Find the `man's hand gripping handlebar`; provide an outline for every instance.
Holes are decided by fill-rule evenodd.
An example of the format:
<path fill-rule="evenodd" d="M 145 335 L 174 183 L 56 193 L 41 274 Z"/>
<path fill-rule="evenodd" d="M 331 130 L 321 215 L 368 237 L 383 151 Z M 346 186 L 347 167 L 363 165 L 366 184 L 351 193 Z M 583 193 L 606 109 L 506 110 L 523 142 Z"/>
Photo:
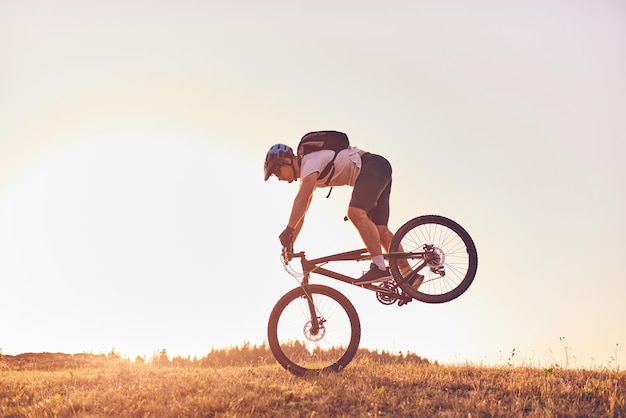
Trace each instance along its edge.
<path fill-rule="evenodd" d="M 293 257 L 293 240 L 294 228 L 287 226 L 283 232 L 279 235 L 279 239 L 283 247 L 282 252 L 282 257 L 286 266 Z"/>
<path fill-rule="evenodd" d="M 285 265 L 289 264 L 289 263 L 293 258 L 293 245 L 289 246 L 291 247 L 283 247 L 282 250 L 282 258 Z"/>

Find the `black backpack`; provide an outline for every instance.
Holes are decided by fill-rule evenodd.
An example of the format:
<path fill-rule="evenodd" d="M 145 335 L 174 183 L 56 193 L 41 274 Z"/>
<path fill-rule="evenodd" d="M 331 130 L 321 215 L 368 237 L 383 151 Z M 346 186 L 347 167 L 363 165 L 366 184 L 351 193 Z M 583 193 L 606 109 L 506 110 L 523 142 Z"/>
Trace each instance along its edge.
<path fill-rule="evenodd" d="M 334 174 L 334 161 L 339 151 L 349 148 L 349 141 L 348 136 L 344 133 L 336 131 L 317 131 L 308 133 L 302 137 L 297 148 L 297 156 L 301 159 L 304 155 L 321 150 L 331 150 L 335 151 L 335 156 L 319 174 L 318 178 L 323 178 L 328 176 L 325 185 L 328 185 Z"/>

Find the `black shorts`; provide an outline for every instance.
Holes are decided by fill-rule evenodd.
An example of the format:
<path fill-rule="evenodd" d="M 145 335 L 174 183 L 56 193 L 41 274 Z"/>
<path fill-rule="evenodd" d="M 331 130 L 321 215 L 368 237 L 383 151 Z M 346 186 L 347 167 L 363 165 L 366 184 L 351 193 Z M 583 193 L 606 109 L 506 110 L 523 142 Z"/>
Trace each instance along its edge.
<path fill-rule="evenodd" d="M 392 179 L 392 169 L 390 163 L 383 157 L 375 154 L 365 153 L 361 158 L 362 162 L 361 169 L 354 186 L 349 206 L 359 208 L 365 210 L 368 214 L 368 216 L 376 225 L 387 226 L 389 218 L 389 203 Z"/>

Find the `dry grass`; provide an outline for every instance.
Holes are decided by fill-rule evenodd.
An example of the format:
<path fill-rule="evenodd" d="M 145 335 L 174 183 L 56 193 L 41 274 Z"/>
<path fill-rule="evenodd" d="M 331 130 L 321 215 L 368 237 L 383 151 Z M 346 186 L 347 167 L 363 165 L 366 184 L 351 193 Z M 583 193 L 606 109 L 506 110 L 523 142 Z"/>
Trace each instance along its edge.
<path fill-rule="evenodd" d="M 361 355 L 342 373 L 295 378 L 269 360 L 268 365 L 237 367 L 201 367 L 197 365 L 178 366 L 136 362 L 103 356 L 91 359 L 48 359 L 42 363 L 19 364 L 7 361 L 6 356 L 0 359 L 0 417 L 168 417 L 335 416 L 530 417 L 622 417 L 626 411 L 625 385 L 626 373 L 613 370 L 576 370 L 499 367 L 449 366 L 400 362 L 382 364 Z"/>

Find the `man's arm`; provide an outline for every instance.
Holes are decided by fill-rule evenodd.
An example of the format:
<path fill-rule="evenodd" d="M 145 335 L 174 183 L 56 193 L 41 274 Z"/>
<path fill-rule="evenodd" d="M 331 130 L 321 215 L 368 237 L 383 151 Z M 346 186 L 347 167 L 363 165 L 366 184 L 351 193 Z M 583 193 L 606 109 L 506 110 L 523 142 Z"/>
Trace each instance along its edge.
<path fill-rule="evenodd" d="M 318 172 L 313 172 L 302 179 L 299 190 L 296 196 L 295 196 L 289 221 L 287 225 L 298 232 L 302 226 L 305 214 L 309 207 L 316 186 L 317 176 Z"/>
<path fill-rule="evenodd" d="M 315 171 L 302 179 L 299 190 L 294 200 L 290 217 L 288 224 L 284 231 L 280 234 L 279 239 L 284 247 L 292 251 L 293 243 L 301 230 L 303 223 L 305 214 L 308 209 L 316 186 L 317 174 Z"/>

